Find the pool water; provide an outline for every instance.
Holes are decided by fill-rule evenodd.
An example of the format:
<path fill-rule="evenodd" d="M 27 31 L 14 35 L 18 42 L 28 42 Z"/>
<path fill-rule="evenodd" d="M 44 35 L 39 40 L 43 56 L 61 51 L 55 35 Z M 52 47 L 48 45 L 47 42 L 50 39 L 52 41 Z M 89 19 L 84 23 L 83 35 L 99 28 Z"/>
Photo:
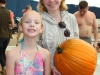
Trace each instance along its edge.
<path fill-rule="evenodd" d="M 98 58 L 97 63 L 98 64 L 100 65 L 100 51 L 98 54 Z"/>

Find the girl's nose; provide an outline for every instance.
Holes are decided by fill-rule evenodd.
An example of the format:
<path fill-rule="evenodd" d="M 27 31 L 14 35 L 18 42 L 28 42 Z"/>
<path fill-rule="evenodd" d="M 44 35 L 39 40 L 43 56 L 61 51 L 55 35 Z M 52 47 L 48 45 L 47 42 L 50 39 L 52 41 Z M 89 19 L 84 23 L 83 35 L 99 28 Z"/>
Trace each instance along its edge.
<path fill-rule="evenodd" d="M 32 21 L 30 24 L 30 27 L 34 27 L 34 23 Z"/>

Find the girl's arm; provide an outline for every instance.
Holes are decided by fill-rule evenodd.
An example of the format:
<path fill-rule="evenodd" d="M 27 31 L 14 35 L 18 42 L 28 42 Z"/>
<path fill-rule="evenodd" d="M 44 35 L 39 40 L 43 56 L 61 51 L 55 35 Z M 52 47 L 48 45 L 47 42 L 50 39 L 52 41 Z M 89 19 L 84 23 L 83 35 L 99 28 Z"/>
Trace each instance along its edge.
<path fill-rule="evenodd" d="M 15 53 L 11 50 L 12 51 L 7 51 L 6 58 L 6 75 L 14 75 L 14 71 L 15 59 Z"/>
<path fill-rule="evenodd" d="M 45 51 L 44 58 L 44 75 L 51 75 L 51 56 L 49 51 Z"/>

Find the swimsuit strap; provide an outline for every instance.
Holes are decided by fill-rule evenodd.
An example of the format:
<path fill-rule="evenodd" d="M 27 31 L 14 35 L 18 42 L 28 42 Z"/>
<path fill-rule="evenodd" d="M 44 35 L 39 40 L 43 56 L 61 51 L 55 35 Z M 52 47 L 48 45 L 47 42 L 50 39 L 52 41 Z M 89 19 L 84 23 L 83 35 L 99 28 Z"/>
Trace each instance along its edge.
<path fill-rule="evenodd" d="M 36 45 L 36 49 L 39 50 L 38 47 L 37 43 Z"/>
<path fill-rule="evenodd" d="M 19 40 L 18 43 L 22 43 L 24 40 L 24 38 L 23 38 Z"/>
<path fill-rule="evenodd" d="M 23 41 L 21 44 L 21 50 L 24 50 Z"/>
<path fill-rule="evenodd" d="M 22 42 L 21 40 L 21 50 L 24 50 L 24 45 L 23 44 L 24 38 Z M 38 47 L 37 43 L 36 45 L 36 49 L 39 50 Z"/>

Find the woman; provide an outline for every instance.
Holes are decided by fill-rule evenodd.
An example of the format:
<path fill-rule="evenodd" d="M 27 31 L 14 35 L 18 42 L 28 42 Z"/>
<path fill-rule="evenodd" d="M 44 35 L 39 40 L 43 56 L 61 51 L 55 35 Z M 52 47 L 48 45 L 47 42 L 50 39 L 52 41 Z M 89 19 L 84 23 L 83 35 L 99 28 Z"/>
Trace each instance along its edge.
<path fill-rule="evenodd" d="M 39 0 L 39 2 L 37 6 L 37 8 L 41 15 L 42 19 L 42 21 L 44 29 L 42 36 L 42 41 L 41 43 L 42 47 L 43 47 L 47 49 L 51 52 L 52 58 L 52 62 L 51 64 L 53 73 L 56 75 L 61 75 L 60 72 L 58 72 L 54 65 L 54 63 L 53 59 L 55 51 L 56 51 L 56 47 L 60 44 L 67 39 L 72 38 L 79 38 L 79 32 L 78 25 L 76 19 L 74 15 L 69 13 L 67 10 L 66 12 L 67 8 L 67 7 L 65 3 L 65 0 Z"/>

